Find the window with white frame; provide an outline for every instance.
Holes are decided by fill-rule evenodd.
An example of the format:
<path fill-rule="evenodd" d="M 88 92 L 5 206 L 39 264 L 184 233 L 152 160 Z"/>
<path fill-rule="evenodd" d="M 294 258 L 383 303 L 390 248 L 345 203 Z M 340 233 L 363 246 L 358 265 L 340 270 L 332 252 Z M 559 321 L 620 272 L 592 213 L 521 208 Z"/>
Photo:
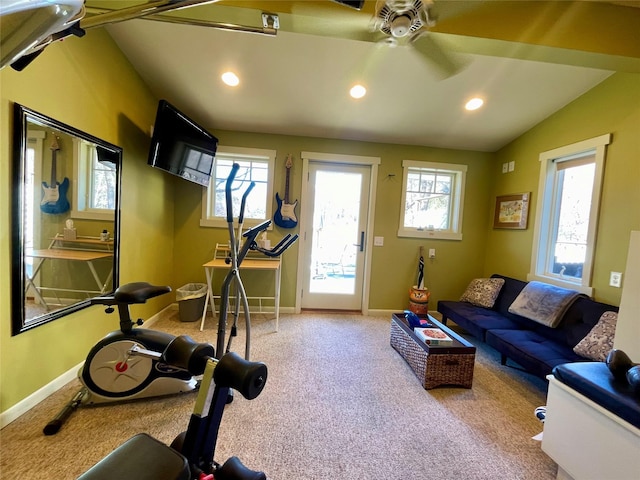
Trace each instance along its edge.
<path fill-rule="evenodd" d="M 465 181 L 467 166 L 463 165 L 403 160 L 403 187 L 398 237 L 421 237 L 460 240 L 462 236 L 462 222 Z"/>
<path fill-rule="evenodd" d="M 538 191 L 537 212 L 534 234 L 535 243 L 532 254 L 532 265 L 529 279 L 535 279 L 578 290 L 587 294 L 592 295 L 591 281 L 601 188 L 602 188 L 606 146 L 611 142 L 608 134 L 539 154 L 541 165 Z"/>
<path fill-rule="evenodd" d="M 40 238 L 40 222 L 35 220 L 36 211 L 41 194 L 42 189 L 38 186 L 41 182 L 42 172 L 41 173 L 42 163 L 43 145 L 45 137 L 45 132 L 38 130 L 29 130 L 27 136 L 26 156 L 25 161 L 23 182 L 24 180 L 24 210 L 23 214 L 24 222 L 24 248 L 27 255 L 24 257 L 25 269 L 30 278 L 32 275 L 34 259 L 31 255 L 33 249 L 42 248 L 38 243 L 36 239 Z"/>
<path fill-rule="evenodd" d="M 252 181 L 255 185 L 246 199 L 243 224 L 249 227 L 257 224 L 272 217 L 273 179 L 276 150 L 218 146 L 215 158 L 209 187 L 203 190 L 202 214 L 200 225 L 212 227 L 227 227 L 227 211 L 225 191 L 225 185 L 233 164 L 238 163 L 240 167 L 232 185 L 233 212 L 234 218 L 238 216 L 243 195 Z"/>
<path fill-rule="evenodd" d="M 74 141 L 74 166 L 77 182 L 75 186 L 72 217 L 102 220 L 113 220 L 114 211 L 116 206 L 117 171 L 117 163 L 110 159 L 110 152 L 103 150 L 106 154 L 99 154 L 97 145 L 77 138 Z"/>

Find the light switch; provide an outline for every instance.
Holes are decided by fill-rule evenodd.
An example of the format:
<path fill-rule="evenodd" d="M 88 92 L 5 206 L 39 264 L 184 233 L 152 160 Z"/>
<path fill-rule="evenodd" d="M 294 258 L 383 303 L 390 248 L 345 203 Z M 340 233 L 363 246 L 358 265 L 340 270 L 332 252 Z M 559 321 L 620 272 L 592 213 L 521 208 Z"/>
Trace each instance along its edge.
<path fill-rule="evenodd" d="M 510 161 L 508 164 L 508 172 L 513 172 L 515 169 L 515 161 Z"/>
<path fill-rule="evenodd" d="M 503 174 L 508 172 L 508 163 L 503 163 L 502 166 L 502 172 Z"/>
<path fill-rule="evenodd" d="M 384 237 L 380 236 L 374 236 L 374 246 L 383 246 L 384 242 Z"/>
<path fill-rule="evenodd" d="M 429 258 L 435 258 L 435 249 L 431 248 L 433 249 L 429 249 L 428 255 L 429 253 Z"/>

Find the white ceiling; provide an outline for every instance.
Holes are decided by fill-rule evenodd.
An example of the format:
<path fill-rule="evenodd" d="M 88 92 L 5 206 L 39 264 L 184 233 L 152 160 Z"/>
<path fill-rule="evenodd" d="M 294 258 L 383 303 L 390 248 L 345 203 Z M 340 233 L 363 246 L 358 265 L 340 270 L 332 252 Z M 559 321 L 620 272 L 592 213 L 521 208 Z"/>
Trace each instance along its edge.
<path fill-rule="evenodd" d="M 392 48 L 370 42 L 281 31 L 274 37 L 144 20 L 132 20 L 107 26 L 108 31 L 154 93 L 171 102 L 206 128 L 358 140 L 484 151 L 496 151 L 607 78 L 613 71 L 550 63 L 480 55 L 450 53 L 467 62 L 467 67 L 455 76 L 441 80 L 432 66 L 411 47 Z M 223 85 L 219 76 L 227 69 L 237 71 L 242 83 L 234 89 Z M 485 107 L 475 112 L 464 112 L 463 105 L 469 98 L 477 95 L 486 99 Z M 369 92 L 362 100 L 352 100 L 347 91 L 356 81 L 364 84 Z"/>

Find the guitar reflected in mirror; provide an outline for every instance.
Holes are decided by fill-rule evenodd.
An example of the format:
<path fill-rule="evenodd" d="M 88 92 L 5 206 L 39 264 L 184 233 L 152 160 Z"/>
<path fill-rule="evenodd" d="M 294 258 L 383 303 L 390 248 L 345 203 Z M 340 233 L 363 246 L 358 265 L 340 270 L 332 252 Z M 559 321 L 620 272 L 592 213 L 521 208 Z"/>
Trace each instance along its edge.
<path fill-rule="evenodd" d="M 54 134 L 50 149 L 52 153 L 51 176 L 50 183 L 42 182 L 43 193 L 40 205 L 41 211 L 48 214 L 58 214 L 66 212 L 71 208 L 67 197 L 67 193 L 69 186 L 69 180 L 66 176 L 61 183 L 57 182 L 56 167 L 57 169 L 57 153 L 60 149 L 56 135 Z"/>
<path fill-rule="evenodd" d="M 280 198 L 279 194 L 276 192 L 276 199 L 278 207 L 274 216 L 274 223 L 280 227 L 289 229 L 297 227 L 298 221 L 295 210 L 298 203 L 297 199 L 294 203 L 289 203 L 289 189 L 290 173 L 293 163 L 291 154 L 287 155 L 285 166 L 286 168 L 286 180 L 285 185 L 284 200 Z"/>

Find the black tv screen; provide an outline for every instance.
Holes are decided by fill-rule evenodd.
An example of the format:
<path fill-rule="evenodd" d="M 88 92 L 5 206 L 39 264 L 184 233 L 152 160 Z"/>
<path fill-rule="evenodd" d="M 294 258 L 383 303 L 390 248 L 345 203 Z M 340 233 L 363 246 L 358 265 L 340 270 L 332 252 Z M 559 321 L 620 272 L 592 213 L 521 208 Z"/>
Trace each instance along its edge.
<path fill-rule="evenodd" d="M 148 161 L 149 165 L 166 171 L 187 180 L 203 186 L 208 186 L 218 143 L 218 139 L 165 100 L 160 100 L 155 121 Z"/>

